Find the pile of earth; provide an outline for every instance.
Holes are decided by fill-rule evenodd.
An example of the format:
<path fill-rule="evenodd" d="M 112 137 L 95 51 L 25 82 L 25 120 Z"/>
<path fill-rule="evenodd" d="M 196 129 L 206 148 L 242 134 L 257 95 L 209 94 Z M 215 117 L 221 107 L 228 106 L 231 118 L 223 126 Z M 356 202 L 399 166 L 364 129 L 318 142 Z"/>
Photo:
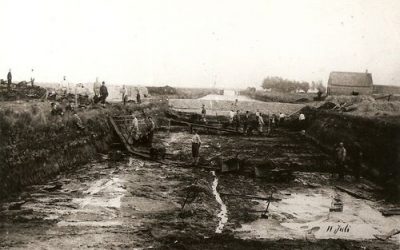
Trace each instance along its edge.
<path fill-rule="evenodd" d="M 0 88 L 0 101 L 9 101 L 22 100 L 37 99 L 45 97 L 47 92 L 46 89 L 39 86 L 31 86 L 25 83 L 26 82 L 21 82 L 21 83 L 14 85 L 15 84 L 12 85 L 10 90 L 8 90 L 6 85 L 2 85 Z"/>
<path fill-rule="evenodd" d="M 400 101 L 375 100 L 372 96 L 328 96 L 325 101 L 320 105 L 318 109 L 323 110 L 331 110 L 345 112 L 349 112 L 350 114 L 364 116 L 387 115 L 400 115 Z"/>

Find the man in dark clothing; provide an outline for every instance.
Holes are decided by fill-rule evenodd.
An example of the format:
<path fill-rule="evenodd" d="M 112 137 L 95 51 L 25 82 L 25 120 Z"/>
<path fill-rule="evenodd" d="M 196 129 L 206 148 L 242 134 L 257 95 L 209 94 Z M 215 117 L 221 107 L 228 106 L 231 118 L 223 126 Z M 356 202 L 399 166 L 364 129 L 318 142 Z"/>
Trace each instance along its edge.
<path fill-rule="evenodd" d="M 205 124 L 206 122 L 206 111 L 205 106 L 203 103 L 201 112 L 202 120 Z"/>
<path fill-rule="evenodd" d="M 147 123 L 148 129 L 148 135 L 147 133 L 148 138 L 148 142 L 150 146 L 152 145 L 153 137 L 154 136 L 155 124 L 151 116 L 149 116 L 148 119 L 148 125 Z"/>
<path fill-rule="evenodd" d="M 234 122 L 236 130 L 237 131 L 239 131 L 240 123 L 240 112 L 238 109 L 234 117 Z"/>
<path fill-rule="evenodd" d="M 57 104 L 55 103 L 51 103 L 51 115 L 54 116 L 60 115 L 61 116 L 63 115 L 63 111 L 61 107 L 57 106 Z"/>
<path fill-rule="evenodd" d="M 7 86 L 9 91 L 10 91 L 12 82 L 12 78 L 11 69 L 10 69 L 7 75 Z"/>
<path fill-rule="evenodd" d="M 347 151 L 345 147 L 343 142 L 340 142 L 338 147 L 336 149 L 336 155 L 337 171 L 339 175 L 339 179 L 343 179 L 344 177 L 345 167 L 345 163 L 347 155 Z"/>
<path fill-rule="evenodd" d="M 85 128 L 82 121 L 78 115 L 76 111 L 75 110 L 73 115 L 72 119 L 73 117 L 73 122 L 76 127 L 80 130 L 84 130 Z"/>
<path fill-rule="evenodd" d="M 198 134 L 194 128 L 192 131 L 192 133 L 195 135 L 192 138 L 192 149 L 193 165 L 196 166 L 198 165 L 199 161 L 199 151 L 201 144 L 201 140 Z"/>
<path fill-rule="evenodd" d="M 141 102 L 141 98 L 139 90 L 138 90 L 136 98 L 137 99 L 137 103 L 140 104 Z"/>
<path fill-rule="evenodd" d="M 75 105 L 73 101 L 70 101 L 65 108 L 66 111 L 74 111 L 75 107 Z"/>
<path fill-rule="evenodd" d="M 31 76 L 30 80 L 32 88 L 34 85 L 35 78 L 34 75 L 34 69 L 31 69 Z"/>
<path fill-rule="evenodd" d="M 100 96 L 101 102 L 103 105 L 104 108 L 105 106 L 106 99 L 108 95 L 108 91 L 106 85 L 105 87 L 105 83 L 103 80 L 102 85 L 100 88 Z"/>
<path fill-rule="evenodd" d="M 277 125 L 276 126 L 277 122 L 277 118 L 275 114 L 272 114 L 271 117 L 271 129 L 274 129 Z"/>
<path fill-rule="evenodd" d="M 249 111 L 246 111 L 245 115 L 243 119 L 243 133 L 247 133 L 249 122 L 250 116 Z"/>

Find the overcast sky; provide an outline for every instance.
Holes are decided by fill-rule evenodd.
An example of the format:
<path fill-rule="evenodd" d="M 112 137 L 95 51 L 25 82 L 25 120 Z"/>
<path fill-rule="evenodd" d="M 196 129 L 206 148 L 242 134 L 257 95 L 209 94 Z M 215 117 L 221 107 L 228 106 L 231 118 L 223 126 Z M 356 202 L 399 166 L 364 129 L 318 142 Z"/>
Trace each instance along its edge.
<path fill-rule="evenodd" d="M 291 1 L 273 0 L 95 0 L 0 0 L 0 78 L 5 78 L 10 67 L 16 81 L 30 78 L 30 68 L 35 68 L 36 81 L 47 82 L 60 81 L 65 74 L 71 82 L 93 82 L 97 76 L 108 83 L 129 84 L 210 87 L 216 81 L 218 87 L 234 87 L 259 86 L 265 76 L 280 76 L 286 78 L 305 81 L 322 80 L 326 83 L 330 71 L 352 71 L 363 72 L 367 69 L 372 73 L 375 84 L 400 85 L 400 0 L 295 0 Z"/>

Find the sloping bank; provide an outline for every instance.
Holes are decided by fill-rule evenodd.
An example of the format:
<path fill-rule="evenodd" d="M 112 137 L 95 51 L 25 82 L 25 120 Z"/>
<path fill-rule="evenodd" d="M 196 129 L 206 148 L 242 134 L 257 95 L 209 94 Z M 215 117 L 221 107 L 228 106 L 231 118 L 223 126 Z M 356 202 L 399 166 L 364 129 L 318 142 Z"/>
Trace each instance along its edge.
<path fill-rule="evenodd" d="M 71 114 L 66 114 L 62 117 L 54 117 L 49 115 L 49 111 L 39 105 L 35 105 L 26 109 L 18 109 L 18 107 L 0 110 L 0 199 L 6 197 L 10 194 L 20 190 L 25 186 L 38 183 L 45 182 L 49 177 L 58 173 L 84 164 L 98 157 L 98 153 L 107 151 L 111 143 L 113 134 L 108 123 L 106 111 L 100 110 L 91 110 L 78 113 L 86 127 L 85 131 L 79 131 L 72 122 Z"/>
<path fill-rule="evenodd" d="M 399 172 L 400 164 L 400 122 L 399 117 L 363 117 L 317 109 L 309 107 L 305 107 L 302 111 L 306 116 L 308 121 L 306 127 L 307 134 L 323 146 L 333 154 L 333 150 L 336 144 L 342 141 L 347 149 L 349 157 L 348 164 L 350 167 L 356 151 L 357 142 L 363 154 L 362 163 L 363 167 L 361 171 L 363 176 L 383 185 L 389 195 L 393 198 L 399 199 L 400 189 L 400 176 Z M 293 125 L 298 121 L 294 120 L 289 124 Z"/>

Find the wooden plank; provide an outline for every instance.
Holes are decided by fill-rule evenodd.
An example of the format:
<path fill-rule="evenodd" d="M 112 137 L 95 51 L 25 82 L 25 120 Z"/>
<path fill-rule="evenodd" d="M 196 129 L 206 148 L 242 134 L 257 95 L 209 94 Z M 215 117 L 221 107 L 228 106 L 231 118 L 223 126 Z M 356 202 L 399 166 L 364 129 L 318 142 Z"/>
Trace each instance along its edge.
<path fill-rule="evenodd" d="M 339 186 L 334 186 L 341 191 L 342 191 L 349 194 L 350 195 L 356 198 L 368 200 L 372 200 L 371 199 L 365 196 L 358 194 L 343 187 Z"/>
<path fill-rule="evenodd" d="M 124 136 L 120 130 L 118 126 L 112 117 L 109 117 L 110 122 L 121 141 L 124 145 L 127 151 L 133 155 L 149 160 L 166 165 L 167 164 L 171 165 L 172 164 L 177 164 L 173 162 L 168 162 L 168 163 L 164 161 L 154 159 L 148 154 L 142 151 L 142 152 L 135 151 L 129 144 Z"/>
<path fill-rule="evenodd" d="M 387 216 L 400 215 L 400 209 L 387 209 L 389 210 L 385 210 L 381 211 L 382 215 Z"/>
<path fill-rule="evenodd" d="M 212 129 L 214 130 L 226 132 L 239 134 L 243 134 L 244 133 L 234 130 L 226 129 L 210 126 L 205 125 L 201 124 L 192 123 L 184 121 L 174 120 L 176 119 L 171 119 L 171 122 L 179 123 L 180 124 L 184 124 L 188 126 L 204 128 L 208 129 Z"/>
<path fill-rule="evenodd" d="M 226 193 L 220 192 L 220 195 L 229 196 L 238 197 L 246 199 L 255 199 L 260 200 L 275 201 L 279 201 L 282 199 L 276 198 L 264 197 L 248 195 L 238 194 Z"/>
<path fill-rule="evenodd" d="M 119 137 L 121 141 L 124 145 L 128 152 L 129 152 L 134 155 L 147 159 L 152 160 L 150 156 L 146 154 L 137 152 L 133 150 L 120 130 L 116 123 L 112 117 L 109 117 L 110 122 L 112 125 L 116 133 Z"/>

